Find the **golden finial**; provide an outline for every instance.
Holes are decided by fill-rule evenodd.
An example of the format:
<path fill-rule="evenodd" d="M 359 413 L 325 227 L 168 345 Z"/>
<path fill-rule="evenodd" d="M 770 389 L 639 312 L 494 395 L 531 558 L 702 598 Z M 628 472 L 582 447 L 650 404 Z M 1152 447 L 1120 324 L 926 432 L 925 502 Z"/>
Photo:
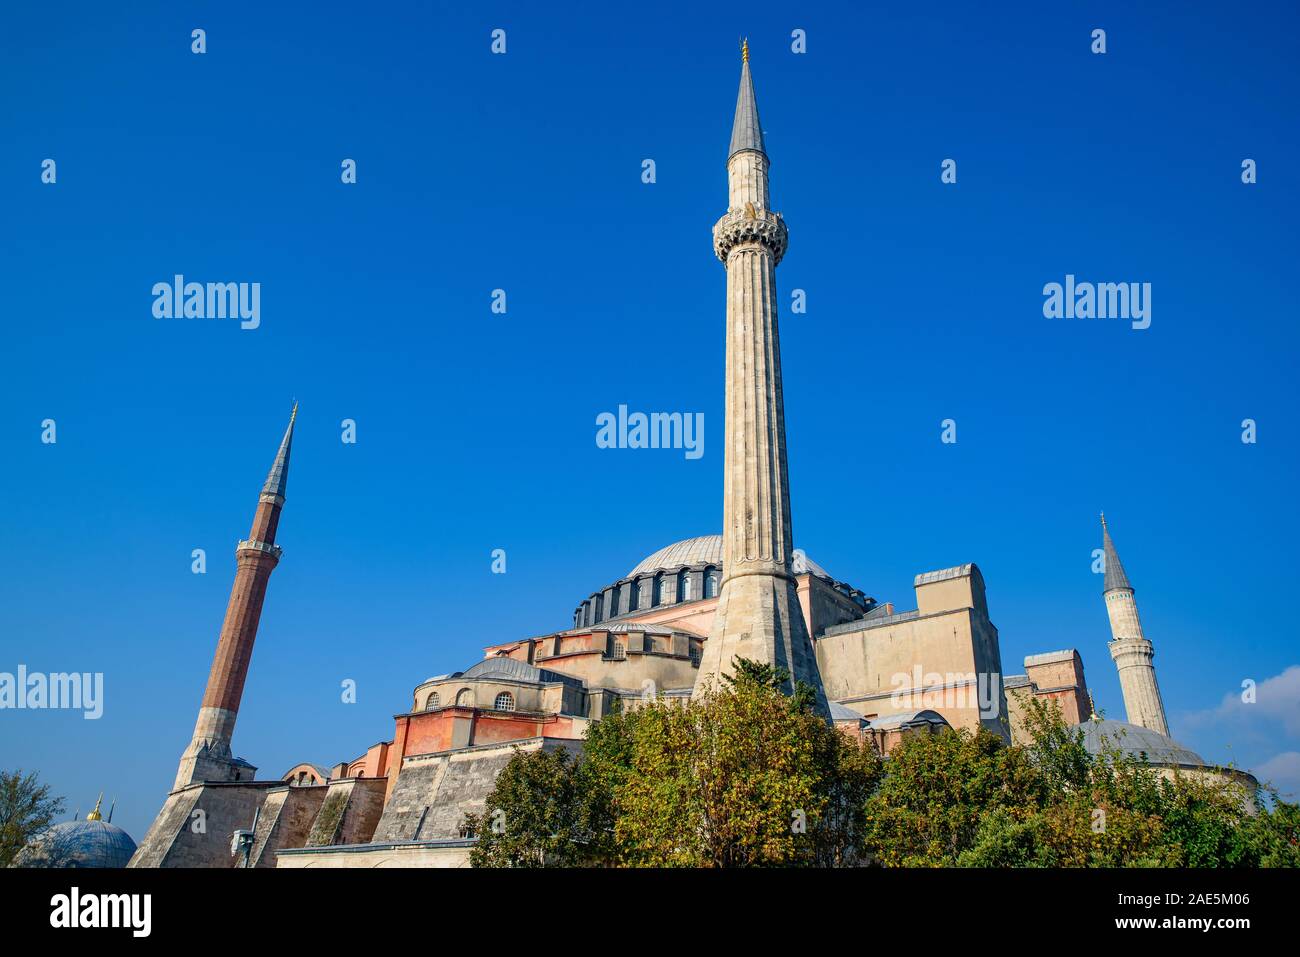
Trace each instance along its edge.
<path fill-rule="evenodd" d="M 741 50 L 742 52 L 742 62 L 747 63 L 749 58 L 749 53 L 747 39 L 746 37 L 742 42 Z"/>
<path fill-rule="evenodd" d="M 87 816 L 86 821 L 97 821 L 101 820 L 100 807 L 102 803 L 102 793 L 101 791 L 94 808 Z"/>
<path fill-rule="evenodd" d="M 1089 692 L 1090 719 L 1094 721 L 1099 721 L 1100 719 L 1096 711 L 1094 698 L 1092 692 Z"/>

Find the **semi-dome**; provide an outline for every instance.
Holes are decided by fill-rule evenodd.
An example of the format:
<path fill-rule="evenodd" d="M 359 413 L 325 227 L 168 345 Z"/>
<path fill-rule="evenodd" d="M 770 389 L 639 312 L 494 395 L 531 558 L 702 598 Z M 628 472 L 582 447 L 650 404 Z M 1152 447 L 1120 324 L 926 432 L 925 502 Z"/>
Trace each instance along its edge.
<path fill-rule="evenodd" d="M 136 850 L 136 842 L 121 828 L 102 820 L 82 820 L 58 823 L 50 827 L 20 851 L 12 864 L 16 867 L 75 868 L 124 868 Z"/>
<path fill-rule="evenodd" d="M 1165 735 L 1149 729 L 1117 720 L 1102 719 L 1085 721 L 1075 727 L 1083 732 L 1083 743 L 1090 753 L 1096 755 L 1107 749 L 1119 751 L 1131 757 L 1144 757 L 1151 765 L 1190 767 L 1205 767 L 1205 762 L 1199 755 Z"/>
<path fill-rule="evenodd" d="M 580 680 L 548 669 L 540 668 L 504 655 L 498 655 L 481 660 L 457 676 L 466 679 L 495 680 L 504 680 L 534 683 L 560 682 L 581 685 Z"/>

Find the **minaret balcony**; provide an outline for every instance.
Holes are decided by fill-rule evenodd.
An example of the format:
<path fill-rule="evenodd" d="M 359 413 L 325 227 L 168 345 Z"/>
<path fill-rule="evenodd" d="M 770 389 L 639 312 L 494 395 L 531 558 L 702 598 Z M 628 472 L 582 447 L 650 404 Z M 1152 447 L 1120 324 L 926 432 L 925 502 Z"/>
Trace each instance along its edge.
<path fill-rule="evenodd" d="M 236 554 L 238 555 L 246 551 L 250 551 L 262 553 L 270 555 L 278 560 L 282 554 L 282 549 L 280 546 L 256 540 L 241 540 L 237 543 Z"/>
<path fill-rule="evenodd" d="M 780 262 L 788 246 L 788 230 L 780 213 L 764 209 L 756 209 L 749 203 L 743 208 L 731 209 L 719 219 L 713 228 L 714 250 L 719 259 L 725 264 L 731 250 L 740 244 L 757 243 L 766 247 L 773 253 L 776 263 Z"/>

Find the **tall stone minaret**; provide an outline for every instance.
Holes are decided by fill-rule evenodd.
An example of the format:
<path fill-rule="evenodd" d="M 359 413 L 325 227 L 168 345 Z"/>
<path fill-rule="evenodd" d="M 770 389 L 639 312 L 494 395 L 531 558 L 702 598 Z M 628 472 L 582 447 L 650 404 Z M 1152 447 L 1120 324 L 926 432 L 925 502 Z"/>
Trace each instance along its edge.
<path fill-rule="evenodd" d="M 1117 554 L 1103 515 L 1104 593 L 1112 634 L 1109 649 L 1117 667 L 1129 723 L 1168 735 L 1168 726 L 1153 664 L 1154 650 L 1152 643 L 1144 637 L 1132 588 Z"/>
<path fill-rule="evenodd" d="M 236 550 L 237 566 L 233 587 L 191 743 L 182 756 L 173 790 L 195 782 L 239 780 L 249 769 L 234 764 L 231 741 L 270 575 L 280 559 L 281 549 L 275 542 L 279 518 L 284 503 L 296 409 L 295 404 L 289 423 L 261 493 L 248 539 L 238 542 Z"/>
<path fill-rule="evenodd" d="M 748 60 L 747 42 L 742 48 L 742 72 L 728 159 L 729 208 L 713 228 L 714 248 L 727 273 L 723 551 L 723 577 L 714 624 L 704 648 L 694 693 L 697 697 L 720 684 L 720 675 L 731 674 L 736 656 L 780 666 L 816 689 L 818 710 L 825 714 L 828 710 L 813 648 L 799 604 L 792 568 L 792 542 L 775 280 L 775 269 L 787 247 L 787 229 L 781 215 L 770 209 L 768 181 L 769 160 L 765 150 Z"/>

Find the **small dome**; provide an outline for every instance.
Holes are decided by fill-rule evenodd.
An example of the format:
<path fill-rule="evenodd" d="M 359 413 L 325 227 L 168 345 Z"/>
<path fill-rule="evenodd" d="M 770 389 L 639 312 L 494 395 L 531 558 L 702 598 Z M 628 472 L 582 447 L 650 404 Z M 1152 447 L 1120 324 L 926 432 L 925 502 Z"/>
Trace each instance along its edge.
<path fill-rule="evenodd" d="M 121 828 L 101 820 L 83 820 L 56 823 L 34 839 L 18 853 L 13 862 L 14 867 L 74 868 L 124 868 L 136 850 L 136 842 Z"/>
<path fill-rule="evenodd" d="M 722 535 L 714 534 L 687 539 L 665 546 L 645 558 L 627 574 L 626 578 L 633 578 L 640 574 L 695 565 L 713 565 L 721 568 L 723 560 Z M 806 570 L 821 577 L 830 577 L 820 566 L 805 556 Z M 800 573 L 805 569 L 795 569 Z"/>
<path fill-rule="evenodd" d="M 1128 756 L 1139 758 L 1144 755 L 1149 764 L 1165 766 L 1204 767 L 1205 763 L 1201 757 L 1169 737 L 1149 729 L 1123 722 L 1108 719 L 1085 721 L 1074 727 L 1083 732 L 1083 743 L 1089 752 L 1095 755 L 1100 754 L 1104 748 L 1117 749 Z"/>

